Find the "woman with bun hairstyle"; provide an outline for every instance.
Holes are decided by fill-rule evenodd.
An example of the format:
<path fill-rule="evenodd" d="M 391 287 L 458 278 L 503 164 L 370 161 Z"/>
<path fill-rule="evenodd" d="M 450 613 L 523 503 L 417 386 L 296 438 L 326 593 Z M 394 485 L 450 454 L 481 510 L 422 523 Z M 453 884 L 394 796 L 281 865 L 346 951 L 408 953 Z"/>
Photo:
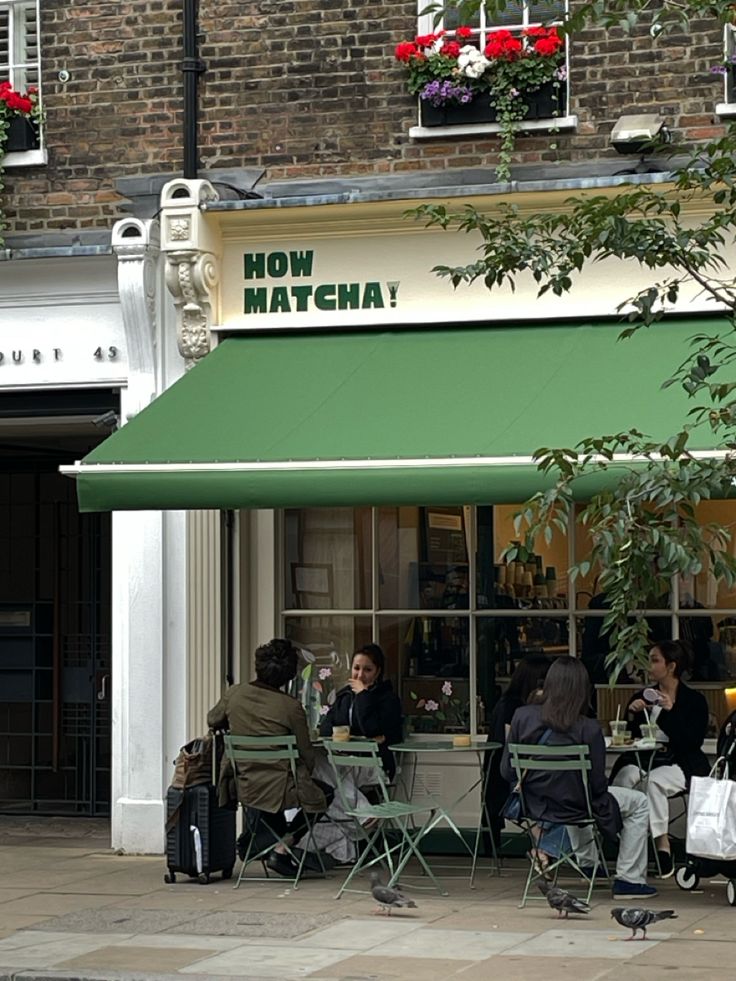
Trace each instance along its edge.
<path fill-rule="evenodd" d="M 709 773 L 708 760 L 702 748 L 707 731 L 709 715 L 706 699 L 701 693 L 687 686 L 681 678 L 690 665 L 690 651 L 682 641 L 662 640 L 654 644 L 649 654 L 649 676 L 652 687 L 635 692 L 627 707 L 627 716 L 634 736 L 640 736 L 641 724 L 646 721 L 645 709 L 660 731 L 656 740 L 665 747 L 655 752 L 649 775 L 638 767 L 636 758 L 629 755 L 622 757 L 614 767 L 611 779 L 616 786 L 641 790 L 646 793 L 649 801 L 650 826 L 663 878 L 668 878 L 674 871 L 668 828 L 669 820 L 669 798 L 686 790 L 692 776 L 703 776 Z"/>

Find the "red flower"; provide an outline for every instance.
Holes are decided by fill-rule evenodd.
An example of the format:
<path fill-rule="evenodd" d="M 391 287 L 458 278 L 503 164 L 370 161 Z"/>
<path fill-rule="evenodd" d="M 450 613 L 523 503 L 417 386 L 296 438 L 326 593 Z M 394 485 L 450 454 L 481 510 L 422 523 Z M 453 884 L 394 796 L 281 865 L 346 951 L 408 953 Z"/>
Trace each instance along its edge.
<path fill-rule="evenodd" d="M 465 40 L 471 37 L 473 33 L 472 27 L 464 26 L 459 26 L 455 31 L 455 35 L 458 40 Z"/>
<path fill-rule="evenodd" d="M 457 58 L 460 52 L 460 43 L 451 40 L 444 43 L 440 51 L 441 55 L 449 57 Z"/>
<path fill-rule="evenodd" d="M 418 53 L 416 45 L 412 42 L 400 42 L 395 49 L 395 55 L 396 59 L 402 62 L 407 62 Z"/>
<path fill-rule="evenodd" d="M 429 35 L 416 36 L 415 43 L 417 47 L 432 47 L 441 35 L 442 34 L 427 34 Z"/>
<path fill-rule="evenodd" d="M 548 37 L 538 39 L 533 46 L 535 52 L 544 57 L 550 57 L 556 55 L 563 43 L 559 37 Z"/>
<path fill-rule="evenodd" d="M 509 31 L 503 30 L 491 32 L 488 36 L 488 42 L 486 45 L 484 53 L 487 58 L 492 59 L 500 59 L 510 61 L 516 60 L 521 54 L 523 50 L 523 45 L 521 40 L 513 36 Z"/>

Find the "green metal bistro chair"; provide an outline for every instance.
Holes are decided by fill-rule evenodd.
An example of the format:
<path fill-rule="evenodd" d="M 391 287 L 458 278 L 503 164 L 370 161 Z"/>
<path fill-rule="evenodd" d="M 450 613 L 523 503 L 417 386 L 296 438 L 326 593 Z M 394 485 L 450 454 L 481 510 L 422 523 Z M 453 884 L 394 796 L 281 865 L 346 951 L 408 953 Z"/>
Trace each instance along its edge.
<path fill-rule="evenodd" d="M 394 885 L 413 856 L 441 895 L 448 895 L 419 849 L 420 842 L 440 821 L 445 821 L 467 849 L 467 844 L 454 822 L 435 800 L 421 804 L 391 800 L 388 780 L 382 765 L 377 745 L 374 741 L 352 740 L 348 742 L 325 741 L 325 745 L 335 776 L 337 792 L 344 812 L 354 820 L 357 839 L 363 846 L 356 863 L 347 876 L 335 898 L 339 898 L 344 891 L 364 891 L 348 889 L 356 874 L 381 863 L 388 867 L 389 885 Z M 378 803 L 355 806 L 351 801 L 345 786 L 346 769 L 359 767 L 366 771 L 380 799 Z"/>
<path fill-rule="evenodd" d="M 527 833 L 531 844 L 529 869 L 521 901 L 518 907 L 523 908 L 526 904 L 531 886 L 542 879 L 557 881 L 560 871 L 567 868 L 584 880 L 587 886 L 586 902 L 590 901 L 598 867 L 608 873 L 603 850 L 602 838 L 593 814 L 589 786 L 589 773 L 591 769 L 588 745 L 508 744 L 510 759 L 515 771 L 521 806 L 519 817 L 512 820 Z M 562 844 L 559 856 L 542 868 L 536 859 L 539 853 L 537 837 L 534 833 L 540 822 L 527 806 L 525 795 L 525 781 L 528 775 L 534 771 L 578 773 L 581 780 L 585 805 L 580 819 L 566 822 L 567 826 L 589 830 L 593 837 L 597 858 L 590 875 L 582 869 L 569 842 Z"/>
<path fill-rule="evenodd" d="M 238 764 L 248 763 L 269 766 L 287 763 L 292 775 L 294 786 L 298 787 L 296 769 L 299 757 L 295 735 L 244 736 L 224 735 L 225 750 L 237 782 Z M 266 844 L 256 845 L 257 834 L 250 835 L 245 856 L 234 888 L 238 889 L 247 867 L 252 862 L 261 861 L 265 876 L 248 876 L 253 881 L 271 881 L 265 859 L 277 844 L 282 844 L 298 869 L 293 878 L 278 876 L 280 882 L 293 882 L 293 888 L 297 889 L 303 873 L 317 815 L 304 814 L 308 830 L 305 845 L 300 855 L 296 854 L 280 832 L 269 824 L 267 815 L 259 810 L 257 829 L 259 836 L 261 831 L 265 831 Z M 247 812 L 248 805 L 240 800 L 244 818 L 244 827 L 248 827 Z M 323 876 L 325 871 L 320 852 L 315 850 Z"/>

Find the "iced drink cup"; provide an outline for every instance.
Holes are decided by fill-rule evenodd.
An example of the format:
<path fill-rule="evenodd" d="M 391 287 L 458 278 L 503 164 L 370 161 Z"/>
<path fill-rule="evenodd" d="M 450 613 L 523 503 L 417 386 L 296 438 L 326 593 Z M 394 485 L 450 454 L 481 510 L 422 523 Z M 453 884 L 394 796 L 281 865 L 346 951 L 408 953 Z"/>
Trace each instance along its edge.
<path fill-rule="evenodd" d="M 332 737 L 334 741 L 350 741 L 350 726 L 333 726 Z"/>
<path fill-rule="evenodd" d="M 627 727 L 627 722 L 624 720 L 613 720 L 609 723 L 611 732 L 611 746 L 621 746 L 625 744 L 628 732 Z"/>

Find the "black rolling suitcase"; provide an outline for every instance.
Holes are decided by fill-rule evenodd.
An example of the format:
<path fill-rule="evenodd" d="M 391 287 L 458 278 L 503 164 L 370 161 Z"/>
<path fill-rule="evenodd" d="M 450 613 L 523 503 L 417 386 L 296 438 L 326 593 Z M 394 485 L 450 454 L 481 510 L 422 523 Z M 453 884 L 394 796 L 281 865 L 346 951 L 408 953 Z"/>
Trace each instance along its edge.
<path fill-rule="evenodd" d="M 170 786 L 167 792 L 167 823 L 166 852 L 167 872 L 163 879 L 168 883 L 176 882 L 176 872 L 198 878 L 201 883 L 209 882 L 211 873 L 221 872 L 223 880 L 231 878 L 235 861 L 235 845 L 236 815 L 234 810 L 219 807 L 217 801 L 217 789 L 211 784 L 203 784 L 180 790 Z"/>
<path fill-rule="evenodd" d="M 175 764 L 176 769 L 173 784 L 168 788 L 166 802 L 166 854 L 167 872 L 164 877 L 166 883 L 175 883 L 177 871 L 207 884 L 213 872 L 221 872 L 223 880 L 231 878 L 235 860 L 236 810 L 229 808 L 222 808 L 218 805 L 216 782 L 218 755 L 217 737 L 209 734 L 202 739 L 195 740 L 183 747 Z"/>

